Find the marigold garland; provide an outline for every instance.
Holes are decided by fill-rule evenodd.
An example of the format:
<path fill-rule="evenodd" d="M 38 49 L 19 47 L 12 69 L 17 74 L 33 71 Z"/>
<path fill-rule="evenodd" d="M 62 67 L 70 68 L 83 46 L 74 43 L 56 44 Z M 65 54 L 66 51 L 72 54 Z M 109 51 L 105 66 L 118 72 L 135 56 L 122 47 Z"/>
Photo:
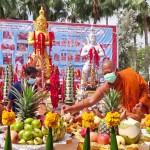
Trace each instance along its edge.
<path fill-rule="evenodd" d="M 12 111 L 4 110 L 2 113 L 2 124 L 4 125 L 8 125 L 9 126 L 14 123 L 15 123 L 15 113 Z"/>
<path fill-rule="evenodd" d="M 51 111 L 53 112 L 48 112 L 45 117 L 44 123 L 47 127 L 51 128 L 49 127 L 57 127 L 58 123 L 59 116 L 58 113 Z"/>
<path fill-rule="evenodd" d="M 89 128 L 93 127 L 94 123 L 94 114 L 90 112 L 86 111 L 85 111 L 82 116 L 82 126 L 85 128 Z"/>
<path fill-rule="evenodd" d="M 145 119 L 145 123 L 146 127 L 150 127 L 150 114 L 149 114 L 147 115 L 146 115 Z"/>
<path fill-rule="evenodd" d="M 118 126 L 120 123 L 120 114 L 118 112 L 114 111 L 115 112 L 112 111 L 110 112 L 108 112 L 105 118 L 105 122 L 107 126 L 111 127 Z"/>

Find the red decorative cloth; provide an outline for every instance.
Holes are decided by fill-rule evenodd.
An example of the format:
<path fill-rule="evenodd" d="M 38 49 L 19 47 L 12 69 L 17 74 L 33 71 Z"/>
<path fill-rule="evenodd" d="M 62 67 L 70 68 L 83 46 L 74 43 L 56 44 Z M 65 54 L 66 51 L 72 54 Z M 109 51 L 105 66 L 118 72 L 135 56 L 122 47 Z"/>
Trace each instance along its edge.
<path fill-rule="evenodd" d="M 55 38 L 54 34 L 55 33 L 51 31 L 50 33 L 49 31 L 49 35 L 50 41 L 49 39 L 50 43 L 49 41 L 50 52 L 52 50 L 53 42 Z"/>
<path fill-rule="evenodd" d="M 59 74 L 58 68 L 55 68 L 55 70 L 50 78 L 50 85 L 51 83 L 50 87 L 51 99 L 52 105 L 54 109 L 58 107 L 59 95 L 59 86 L 60 88 Z"/>
<path fill-rule="evenodd" d="M 94 61 L 94 65 L 95 63 L 96 67 L 99 67 L 99 58 L 98 53 L 94 47 L 92 47 L 89 51 L 88 55 L 89 55 L 90 60 L 90 64 L 92 64 Z M 94 60 L 93 61 L 93 59 L 94 59 Z"/>

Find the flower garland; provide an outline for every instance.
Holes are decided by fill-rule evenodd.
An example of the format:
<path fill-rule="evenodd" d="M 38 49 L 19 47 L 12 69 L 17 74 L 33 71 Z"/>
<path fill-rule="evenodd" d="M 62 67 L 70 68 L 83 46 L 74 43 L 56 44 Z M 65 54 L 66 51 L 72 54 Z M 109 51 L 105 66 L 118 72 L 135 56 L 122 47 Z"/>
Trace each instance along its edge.
<path fill-rule="evenodd" d="M 94 114 L 88 111 L 85 111 L 82 116 L 82 126 L 85 128 L 89 128 L 93 127 L 94 123 Z"/>
<path fill-rule="evenodd" d="M 8 125 L 9 126 L 14 123 L 15 123 L 15 113 L 13 111 L 5 110 L 2 112 L 2 124 L 4 125 Z"/>
<path fill-rule="evenodd" d="M 47 127 L 51 128 L 49 127 L 57 127 L 58 123 L 59 116 L 58 113 L 57 113 L 53 111 L 52 112 L 48 112 L 45 117 L 44 123 Z"/>
<path fill-rule="evenodd" d="M 146 115 L 145 119 L 145 123 L 146 127 L 150 127 L 150 114 L 149 114 L 147 115 Z"/>
<path fill-rule="evenodd" d="M 107 126 L 111 127 L 118 126 L 120 123 L 120 114 L 118 112 L 114 111 L 111 111 L 107 113 L 105 118 L 105 122 Z"/>

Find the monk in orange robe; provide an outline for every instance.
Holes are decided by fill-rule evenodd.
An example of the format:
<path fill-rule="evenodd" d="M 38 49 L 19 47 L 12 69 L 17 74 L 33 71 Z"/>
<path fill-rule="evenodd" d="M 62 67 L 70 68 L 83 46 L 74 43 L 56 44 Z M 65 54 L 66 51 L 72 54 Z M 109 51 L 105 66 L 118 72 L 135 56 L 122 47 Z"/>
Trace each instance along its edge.
<path fill-rule="evenodd" d="M 65 113 L 69 112 L 74 113 L 84 109 L 85 108 L 91 107 L 93 105 L 97 103 L 103 98 L 103 94 L 109 92 L 110 88 L 113 88 L 117 90 L 117 91 L 121 91 L 121 98 L 123 99 L 122 106 L 124 108 L 128 115 L 134 118 L 136 113 L 140 113 L 147 114 L 150 107 L 150 100 L 148 97 L 148 92 L 149 92 L 147 83 L 140 75 L 135 72 L 130 68 L 124 70 L 119 72 L 118 70 L 112 61 L 108 60 L 105 60 L 102 66 L 102 71 L 106 82 L 101 86 L 97 89 L 93 95 L 87 98 L 72 106 L 70 106 L 66 105 L 62 106 L 62 110 Z M 139 116 L 141 115 L 136 115 Z"/>

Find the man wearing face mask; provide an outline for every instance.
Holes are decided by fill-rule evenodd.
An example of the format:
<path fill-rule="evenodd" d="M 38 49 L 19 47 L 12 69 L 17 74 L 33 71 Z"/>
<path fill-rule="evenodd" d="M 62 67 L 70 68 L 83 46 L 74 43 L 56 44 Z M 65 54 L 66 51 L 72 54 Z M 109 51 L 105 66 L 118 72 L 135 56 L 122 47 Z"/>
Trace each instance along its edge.
<path fill-rule="evenodd" d="M 68 113 L 69 112 L 74 113 L 84 109 L 92 106 L 97 103 L 103 98 L 103 94 L 109 92 L 110 88 L 113 88 L 117 90 L 117 91 L 121 91 L 121 99 L 123 99 L 122 106 L 127 113 L 131 118 L 134 118 L 135 116 L 136 111 L 141 112 L 144 114 L 148 113 L 148 111 L 150 107 L 150 100 L 148 96 L 148 85 L 146 81 L 138 74 L 135 72 L 130 68 L 124 69 L 126 70 L 118 71 L 113 62 L 109 60 L 105 60 L 102 66 L 102 71 L 104 76 L 105 82 L 105 83 L 98 88 L 92 96 L 85 99 L 81 101 L 75 105 L 71 106 L 67 106 L 67 105 L 62 106 L 62 110 L 64 113 Z M 139 116 L 141 115 L 137 115 L 136 117 Z M 140 117 L 139 120 L 141 119 Z"/>
<path fill-rule="evenodd" d="M 25 76 L 24 78 L 27 82 L 28 85 L 34 85 L 35 81 L 35 79 L 37 76 L 37 74 L 38 70 L 34 67 L 28 67 L 23 71 L 25 72 Z M 14 95 L 10 92 L 8 95 L 8 100 L 7 109 L 11 109 L 12 107 L 12 109 L 16 114 L 17 112 L 17 108 L 16 110 L 17 106 L 14 102 L 16 98 L 15 95 Z M 13 86 L 14 87 L 21 93 L 22 93 L 21 86 L 21 81 L 16 82 Z"/>

